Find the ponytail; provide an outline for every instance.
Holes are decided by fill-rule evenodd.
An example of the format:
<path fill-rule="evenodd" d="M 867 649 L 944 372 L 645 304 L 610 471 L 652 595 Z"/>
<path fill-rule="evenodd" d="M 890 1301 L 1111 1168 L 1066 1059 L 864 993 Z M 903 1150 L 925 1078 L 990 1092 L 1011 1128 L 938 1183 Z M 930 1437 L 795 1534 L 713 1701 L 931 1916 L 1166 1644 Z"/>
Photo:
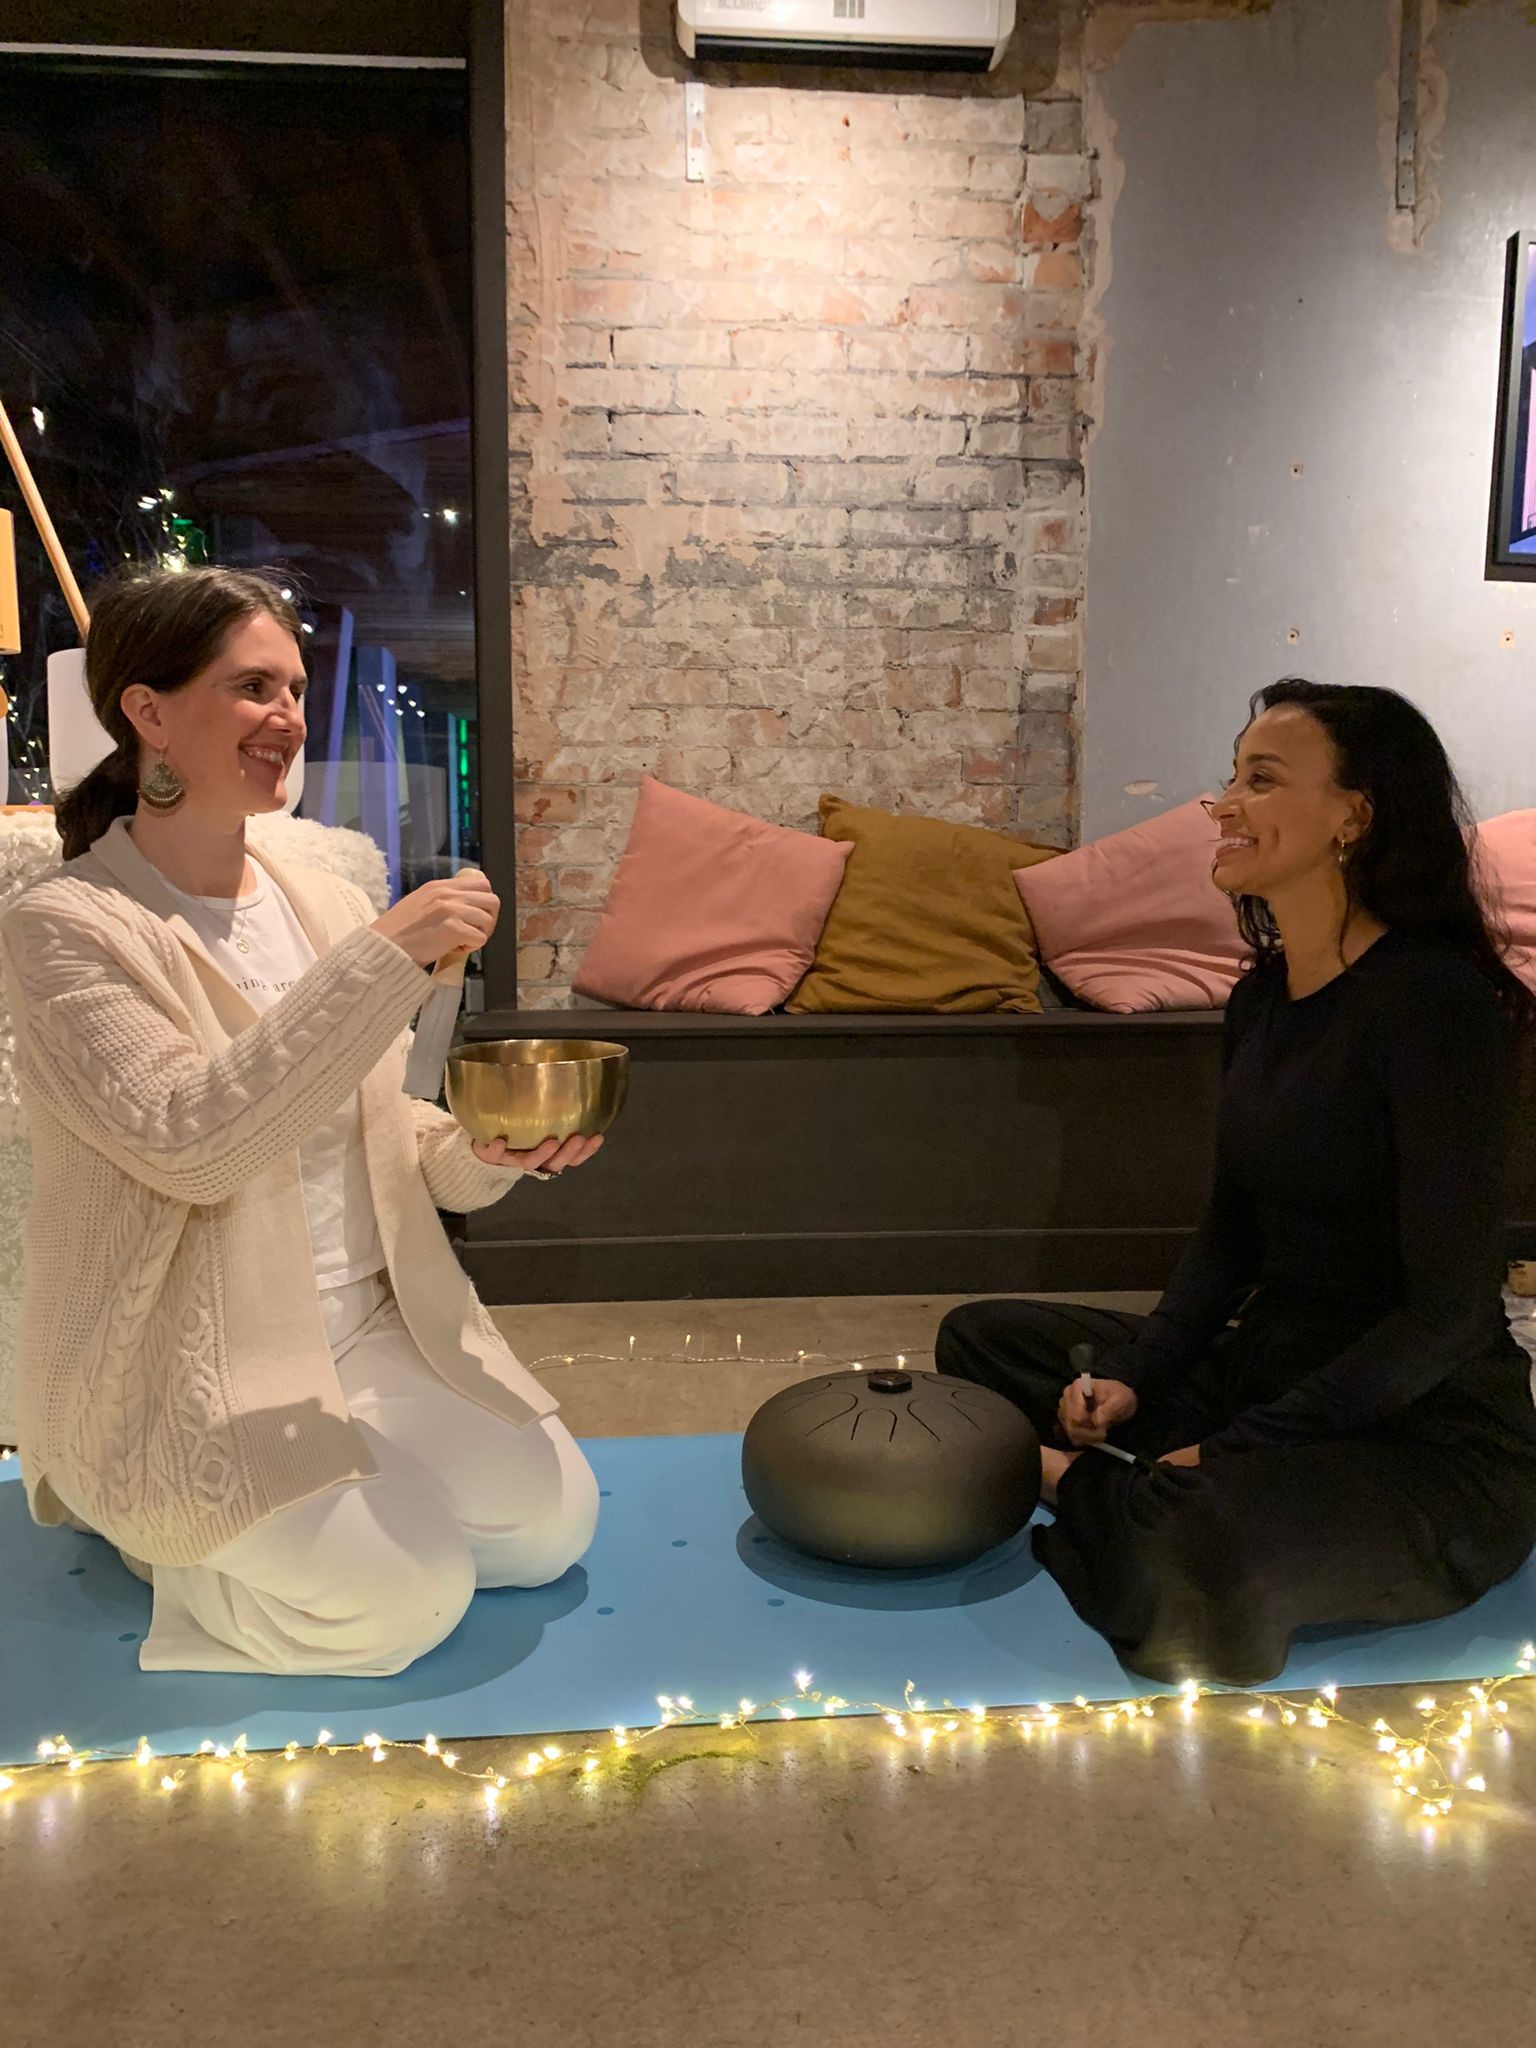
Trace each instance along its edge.
<path fill-rule="evenodd" d="M 70 860 L 85 852 L 108 830 L 117 817 L 132 815 L 137 805 L 137 775 L 133 759 L 119 746 L 55 802 L 55 820 L 65 860 Z"/>

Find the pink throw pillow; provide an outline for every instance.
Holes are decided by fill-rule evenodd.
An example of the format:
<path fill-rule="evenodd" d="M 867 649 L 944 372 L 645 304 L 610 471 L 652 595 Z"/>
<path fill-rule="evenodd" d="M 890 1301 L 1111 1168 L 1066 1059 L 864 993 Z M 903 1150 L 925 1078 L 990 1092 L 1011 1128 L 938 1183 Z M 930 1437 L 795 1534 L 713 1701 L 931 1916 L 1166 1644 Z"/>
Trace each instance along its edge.
<path fill-rule="evenodd" d="M 1239 976 L 1245 954 L 1237 929 L 1233 901 L 1211 880 L 1211 862 L 1218 834 L 1200 803 L 1193 801 L 1051 861 L 1016 871 L 1014 878 L 1034 927 L 1040 958 L 1078 997 L 1098 1008 L 1118 1012 L 1221 1008 Z"/>
<path fill-rule="evenodd" d="M 1536 810 L 1524 810 L 1502 815 L 1477 826 L 1476 837 L 1493 907 L 1507 926 L 1511 942 L 1506 958 L 1513 971 L 1531 988 L 1536 991 Z"/>
<path fill-rule="evenodd" d="M 648 778 L 641 785 L 630 835 L 597 929 L 573 980 L 576 992 L 620 1007 L 761 1015 L 783 1002 L 807 972 L 853 847 L 744 816 Z"/>

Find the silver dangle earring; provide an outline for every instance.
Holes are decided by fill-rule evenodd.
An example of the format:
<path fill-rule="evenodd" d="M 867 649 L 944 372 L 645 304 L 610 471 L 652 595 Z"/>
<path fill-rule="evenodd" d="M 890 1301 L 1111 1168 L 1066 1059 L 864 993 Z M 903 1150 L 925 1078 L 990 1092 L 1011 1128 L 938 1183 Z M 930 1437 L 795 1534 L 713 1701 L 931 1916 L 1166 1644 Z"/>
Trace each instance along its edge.
<path fill-rule="evenodd" d="M 186 795 L 186 785 L 169 765 L 166 752 L 162 749 L 154 767 L 148 776 L 141 779 L 138 786 L 139 797 L 151 811 L 161 815 L 169 814 L 177 809 Z"/>
<path fill-rule="evenodd" d="M 1349 843 L 1346 839 L 1341 838 L 1337 843 L 1337 864 L 1340 870 L 1344 870 L 1348 866 Z"/>

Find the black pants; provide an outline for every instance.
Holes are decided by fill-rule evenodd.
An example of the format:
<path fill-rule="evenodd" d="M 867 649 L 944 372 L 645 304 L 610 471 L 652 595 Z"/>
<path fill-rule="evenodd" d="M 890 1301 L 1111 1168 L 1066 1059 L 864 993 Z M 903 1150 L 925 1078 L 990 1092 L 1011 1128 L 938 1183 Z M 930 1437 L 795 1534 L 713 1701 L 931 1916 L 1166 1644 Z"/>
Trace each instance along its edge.
<path fill-rule="evenodd" d="M 1282 1670 L 1294 1631 L 1306 1625 L 1414 1622 L 1457 1611 L 1521 1566 L 1536 1534 L 1536 1470 L 1531 1461 L 1459 1441 L 1454 1451 L 1405 1429 L 1340 1440 L 1209 1456 L 1197 1468 L 1133 1466 L 1089 1450 L 1061 1478 L 1055 1522 L 1035 1530 L 1035 1551 L 1082 1618 L 1106 1637 L 1129 1668 L 1154 1680 L 1257 1685 Z M 1073 1373 L 1067 1354 L 1084 1339 L 1102 1351 L 1137 1330 L 1142 1318 L 1115 1311 L 1012 1300 L 974 1303 L 946 1317 L 935 1348 L 938 1370 L 1002 1392 L 1028 1415 L 1044 1444 L 1063 1443 L 1055 1424 L 1059 1399 Z M 1151 1459 L 1202 1440 L 1266 1394 L 1277 1357 L 1295 1357 L 1294 1333 L 1316 1366 L 1330 1353 L 1321 1332 L 1271 1329 L 1258 1334 L 1230 1331 L 1165 1394 L 1144 1399 L 1132 1421 L 1114 1430 L 1114 1441 Z"/>

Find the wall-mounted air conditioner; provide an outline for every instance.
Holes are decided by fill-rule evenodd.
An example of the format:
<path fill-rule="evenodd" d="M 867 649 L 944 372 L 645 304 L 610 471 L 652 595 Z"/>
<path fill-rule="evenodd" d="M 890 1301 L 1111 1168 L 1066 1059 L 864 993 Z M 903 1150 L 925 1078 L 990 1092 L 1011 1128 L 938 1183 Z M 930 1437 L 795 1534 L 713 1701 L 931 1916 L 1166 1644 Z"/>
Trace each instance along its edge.
<path fill-rule="evenodd" d="M 1016 0 L 677 0 L 677 34 L 687 56 L 720 61 L 809 61 L 818 63 L 931 69 L 989 71 L 999 63 L 1016 24 Z"/>

